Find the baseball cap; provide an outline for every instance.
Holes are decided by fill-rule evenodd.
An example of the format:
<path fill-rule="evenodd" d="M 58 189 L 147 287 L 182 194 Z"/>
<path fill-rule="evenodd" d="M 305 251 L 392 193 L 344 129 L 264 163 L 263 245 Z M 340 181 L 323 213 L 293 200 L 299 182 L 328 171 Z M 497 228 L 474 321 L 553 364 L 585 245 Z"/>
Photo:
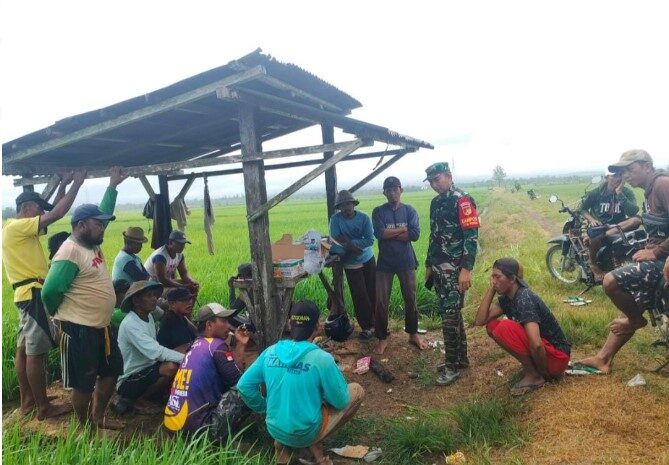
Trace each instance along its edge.
<path fill-rule="evenodd" d="M 169 240 L 181 243 L 186 243 L 191 244 L 191 242 L 187 240 L 186 236 L 185 235 L 182 231 L 177 230 L 173 230 L 170 234 L 168 238 Z"/>
<path fill-rule="evenodd" d="M 193 300 L 193 295 L 187 288 L 183 287 L 178 287 L 171 289 L 167 292 L 167 298 L 168 302 L 183 301 Z"/>
<path fill-rule="evenodd" d="M 429 181 L 436 178 L 439 174 L 446 173 L 450 173 L 450 168 L 448 162 L 439 162 L 429 166 L 426 170 L 426 177 L 423 181 Z"/>
<path fill-rule="evenodd" d="M 53 209 L 53 205 L 52 205 L 45 200 L 37 193 L 33 191 L 25 191 L 18 195 L 16 199 L 16 203 L 17 211 L 20 207 L 20 205 L 26 202 L 34 202 L 38 204 L 44 211 L 50 211 Z"/>
<path fill-rule="evenodd" d="M 304 300 L 295 304 L 292 309 L 290 318 L 291 336 L 295 341 L 302 341 L 308 339 L 317 327 L 320 315 L 320 311 L 314 302 L 308 300 Z"/>
<path fill-rule="evenodd" d="M 397 177 L 391 176 L 385 179 L 383 183 L 383 190 L 395 187 L 402 188 L 400 180 Z"/>
<path fill-rule="evenodd" d="M 620 160 L 616 163 L 608 166 L 608 170 L 612 172 L 621 171 L 621 170 L 635 162 L 645 162 L 652 163 L 652 159 L 650 155 L 644 150 L 637 149 L 633 149 L 625 152 L 621 155 Z"/>
<path fill-rule="evenodd" d="M 224 318 L 228 318 L 235 315 L 239 311 L 234 309 L 227 309 L 221 305 L 217 303 L 210 303 L 200 307 L 197 317 L 196 321 L 199 323 L 204 322 L 212 318 L 217 317 Z"/>
<path fill-rule="evenodd" d="M 88 219 L 96 219 L 102 221 L 114 221 L 116 216 L 102 212 L 97 205 L 91 204 L 82 204 L 75 209 L 72 215 L 71 222 L 72 224 Z"/>

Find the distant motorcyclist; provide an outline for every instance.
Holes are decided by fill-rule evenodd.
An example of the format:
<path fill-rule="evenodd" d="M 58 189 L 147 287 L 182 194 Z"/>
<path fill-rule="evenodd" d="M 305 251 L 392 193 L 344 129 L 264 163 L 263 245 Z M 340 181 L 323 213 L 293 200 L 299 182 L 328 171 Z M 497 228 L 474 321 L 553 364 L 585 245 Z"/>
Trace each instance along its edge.
<path fill-rule="evenodd" d="M 621 170 L 616 172 L 607 172 L 603 181 L 583 198 L 579 207 L 581 214 L 587 219 L 589 228 L 607 224 L 617 224 L 629 217 L 636 215 L 639 210 L 632 188 L 626 187 Z M 588 246 L 591 269 L 596 281 L 602 281 L 604 273 L 596 261 L 596 252 L 601 248 L 604 235 L 590 238 L 586 242 Z"/>

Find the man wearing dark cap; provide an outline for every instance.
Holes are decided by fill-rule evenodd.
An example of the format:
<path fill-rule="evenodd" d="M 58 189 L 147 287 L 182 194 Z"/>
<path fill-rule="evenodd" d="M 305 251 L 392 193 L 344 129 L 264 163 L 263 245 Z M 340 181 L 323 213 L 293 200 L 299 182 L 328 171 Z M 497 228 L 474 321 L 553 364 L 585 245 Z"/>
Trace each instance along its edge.
<path fill-rule="evenodd" d="M 610 332 L 604 345 L 595 356 L 587 358 L 575 364 L 576 369 L 589 369 L 597 373 L 609 373 L 613 359 L 622 346 L 633 336 L 636 330 L 646 325 L 647 321 L 643 316 L 643 311 L 654 304 L 655 289 L 661 277 L 665 259 L 669 256 L 669 173 L 654 168 L 652 158 L 645 150 L 630 150 L 622 154 L 619 162 L 609 166 L 609 171 L 622 173 L 624 178 L 631 186 L 644 189 L 644 210 L 641 217 L 632 217 L 619 224 L 624 230 L 633 229 L 643 224 L 648 234 L 648 240 L 644 249 L 637 251 L 632 257 L 634 264 L 623 266 L 605 275 L 603 281 L 603 288 L 616 307 L 624 313 L 624 317 L 614 319 L 609 325 Z"/>
<path fill-rule="evenodd" d="M 333 464 L 323 453 L 322 441 L 352 417 L 360 406 L 365 390 L 357 383 L 347 384 L 333 357 L 312 342 L 319 332 L 319 310 L 312 301 L 302 301 L 294 305 L 290 316 L 291 340 L 282 340 L 266 349 L 247 370 L 238 382 L 238 389 L 247 405 L 255 412 L 266 415 L 267 430 L 274 439 L 279 463 L 288 463 L 289 458 L 284 446 L 295 448 L 309 448 L 318 464 Z M 266 385 L 266 396 L 261 395 L 259 386 Z"/>
<path fill-rule="evenodd" d="M 94 426 L 113 429 L 122 428 L 122 423 L 104 417 L 104 413 L 115 386 L 116 378 L 122 371 L 122 361 L 116 340 L 111 337 L 110 322 L 116 299 L 112 282 L 101 248 L 107 223 L 115 219 L 113 214 L 117 193 L 116 188 L 125 178 L 118 166 L 111 169 L 110 182 L 100 205 L 82 204 L 75 209 L 71 217 L 72 234 L 62 245 L 54 257 L 42 290 L 42 297 L 46 310 L 54 316 L 61 329 L 60 345 L 64 387 L 72 388 L 72 404 L 81 424 L 91 421 Z"/>
<path fill-rule="evenodd" d="M 409 342 L 422 350 L 427 348 L 427 344 L 418 333 L 418 314 L 416 300 L 416 270 L 418 263 L 412 244 L 419 239 L 420 231 L 418 215 L 414 208 L 399 201 L 403 191 L 400 180 L 396 177 L 392 176 L 385 179 L 383 185 L 383 192 L 388 202 L 374 209 L 372 215 L 374 234 L 378 240 L 379 251 L 376 276 L 375 332 L 379 342 L 373 351 L 377 354 L 383 354 L 388 344 L 388 305 L 394 276 L 397 275 L 404 300 L 405 320 L 405 330 L 409 335 Z"/>
<path fill-rule="evenodd" d="M 38 420 L 63 414 L 71 410 L 71 406 L 51 403 L 48 399 L 46 392 L 45 366 L 46 355 L 55 345 L 53 328 L 43 307 L 40 291 L 48 270 L 48 265 L 39 239 L 40 235 L 46 234 L 47 226 L 60 219 L 68 212 L 86 176 L 86 170 L 80 170 L 62 176 L 57 194 L 52 205 L 35 192 L 23 192 L 16 199 L 17 219 L 8 219 L 3 226 L 2 257 L 7 277 L 14 291 L 14 301 L 20 313 L 15 365 L 19 387 L 21 413 L 26 414 L 35 409 Z M 73 181 L 72 187 L 66 192 L 66 185 Z"/>
<path fill-rule="evenodd" d="M 448 163 L 434 163 L 426 169 L 426 180 L 439 195 L 432 200 L 430 207 L 430 235 L 426 263 L 426 288 L 433 283 L 438 299 L 439 311 L 442 317 L 442 327 L 444 339 L 445 365 L 437 379 L 437 384 L 450 385 L 460 377 L 460 369 L 469 367 L 466 337 L 461 310 L 463 306 L 465 293 L 471 287 L 471 271 L 474 266 L 478 245 L 478 229 L 480 224 L 474 199 L 462 190 L 454 187 L 452 176 Z"/>
<path fill-rule="evenodd" d="M 112 271 L 112 280 L 122 279 L 131 283 L 136 281 L 149 279 L 149 274 L 145 268 L 141 260 L 137 255 L 148 240 L 141 227 L 130 227 L 123 232 L 124 244 L 122 249 L 115 258 Z"/>
<path fill-rule="evenodd" d="M 230 418 L 230 409 L 244 409 L 243 402 L 237 402 L 238 392 L 230 393 L 231 388 L 237 384 L 242 372 L 237 361 L 242 360 L 246 346 L 250 338 L 249 333 L 243 326 L 239 326 L 234 333 L 235 345 L 232 351 L 226 342 L 230 331 L 228 319 L 234 316 L 238 311 L 225 308 L 217 303 L 210 303 L 201 307 L 196 319 L 199 335 L 190 348 L 180 366 L 174 379 L 167 404 L 165 408 L 164 425 L 170 431 L 191 434 L 203 427 L 208 427 L 209 437 L 213 440 L 219 440 L 227 437 Z M 238 412 L 237 419 L 245 413 Z M 230 424 L 232 428 L 238 425 Z"/>
<path fill-rule="evenodd" d="M 140 409 L 148 407 L 147 402 L 162 392 L 166 392 L 178 368 L 178 364 L 183 360 L 184 354 L 163 346 L 157 341 L 155 322 L 151 314 L 156 307 L 157 299 L 162 293 L 162 285 L 154 281 L 146 280 L 132 283 L 121 304 L 121 310 L 128 314 L 120 325 L 118 333 L 118 344 L 123 360 L 123 373 L 119 377 L 116 388 L 119 395 L 133 403 Z"/>
<path fill-rule="evenodd" d="M 152 280 L 160 282 L 165 288 L 184 287 L 188 288 L 192 294 L 197 295 L 200 285 L 189 276 L 183 252 L 186 244 L 191 244 L 182 231 L 175 230 L 170 233 L 167 244 L 157 249 L 149 256 L 144 265 Z M 176 280 L 176 272 L 179 272 L 180 280 Z"/>
<path fill-rule="evenodd" d="M 157 336 L 157 340 L 162 346 L 181 351 L 186 351 L 197 336 L 197 330 L 191 319 L 193 307 L 194 297 L 187 288 L 179 287 L 181 288 L 173 288 L 168 291 L 166 296 L 168 304 L 168 309 L 165 313 L 161 321 Z"/>
<path fill-rule="evenodd" d="M 332 246 L 331 253 L 340 254 L 350 292 L 357 320 L 361 330 L 359 337 L 365 340 L 371 339 L 374 334 L 374 308 L 376 300 L 376 264 L 372 247 L 374 240 L 374 232 L 371 220 L 368 215 L 355 209 L 359 202 L 349 191 L 343 190 L 337 193 L 334 207 L 340 210 L 331 217 L 329 225 L 330 236 L 339 243 Z"/>

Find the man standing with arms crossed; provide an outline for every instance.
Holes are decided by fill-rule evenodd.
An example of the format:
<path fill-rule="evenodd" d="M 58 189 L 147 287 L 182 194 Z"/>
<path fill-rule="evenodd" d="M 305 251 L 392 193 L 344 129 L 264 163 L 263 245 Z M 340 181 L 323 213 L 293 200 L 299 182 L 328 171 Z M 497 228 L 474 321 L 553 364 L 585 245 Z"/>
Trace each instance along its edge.
<path fill-rule="evenodd" d="M 400 180 L 392 175 L 384 180 L 383 190 L 388 202 L 374 209 L 372 215 L 374 234 L 378 238 L 379 250 L 376 278 L 375 332 L 379 342 L 374 350 L 375 354 L 383 354 L 388 344 L 388 305 L 394 276 L 397 275 L 404 300 L 405 320 L 405 330 L 409 335 L 409 342 L 422 350 L 427 349 L 427 344 L 422 337 L 418 335 L 418 314 L 416 300 L 416 269 L 418 264 L 412 243 L 418 240 L 420 233 L 419 219 L 416 211 L 413 207 L 399 202 L 403 191 Z"/>
<path fill-rule="evenodd" d="M 62 333 L 60 343 L 64 387 L 72 387 L 72 404 L 79 420 L 82 425 L 90 421 L 94 426 L 112 429 L 123 428 L 123 423 L 116 421 L 105 421 L 104 413 L 110 398 L 114 391 L 117 376 L 122 373 L 123 363 L 116 339 L 111 337 L 110 322 L 116 299 L 113 285 L 100 246 L 103 241 L 106 224 L 115 219 L 113 215 L 117 194 L 116 188 L 125 178 L 117 166 L 110 171 L 110 183 L 100 205 L 84 204 L 75 209 L 71 218 L 72 234 L 63 244 L 54 257 L 42 290 L 42 297 L 45 307 L 59 323 Z"/>
<path fill-rule="evenodd" d="M 480 224 L 474 200 L 466 193 L 453 186 L 452 174 L 448 162 L 431 164 L 426 170 L 426 180 L 439 195 L 432 200 L 430 207 L 430 235 L 426 263 L 426 287 L 431 287 L 433 282 L 437 294 L 444 338 L 445 364 L 436 381 L 440 385 L 450 385 L 460 377 L 460 369 L 469 367 L 466 337 L 462 315 L 465 292 L 471 287 L 471 271 L 474 266 L 478 245 L 478 229 Z"/>
<path fill-rule="evenodd" d="M 17 218 L 8 220 L 3 227 L 3 261 L 8 280 L 14 290 L 14 301 L 20 312 L 20 319 L 15 362 L 20 394 L 20 410 L 22 414 L 27 414 L 35 408 L 39 420 L 60 415 L 70 411 L 72 406 L 60 404 L 52 404 L 47 397 L 45 371 L 46 355 L 55 345 L 54 334 L 41 299 L 40 290 L 47 274 L 48 266 L 39 238 L 40 235 L 46 234 L 47 226 L 62 218 L 69 210 L 86 176 L 85 169 L 63 175 L 53 206 L 35 192 L 23 192 L 16 198 Z M 66 186 L 73 181 L 72 186 L 66 194 Z"/>

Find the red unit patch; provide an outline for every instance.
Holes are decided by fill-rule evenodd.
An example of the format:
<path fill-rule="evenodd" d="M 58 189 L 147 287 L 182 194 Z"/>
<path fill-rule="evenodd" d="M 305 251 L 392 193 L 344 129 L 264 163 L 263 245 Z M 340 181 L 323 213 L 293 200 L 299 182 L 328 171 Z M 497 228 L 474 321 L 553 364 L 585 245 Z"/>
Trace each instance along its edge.
<path fill-rule="evenodd" d="M 472 229 L 480 227 L 480 223 L 477 211 L 475 205 L 471 199 L 467 197 L 463 197 L 457 200 L 458 210 L 458 216 L 460 225 L 462 229 Z"/>

